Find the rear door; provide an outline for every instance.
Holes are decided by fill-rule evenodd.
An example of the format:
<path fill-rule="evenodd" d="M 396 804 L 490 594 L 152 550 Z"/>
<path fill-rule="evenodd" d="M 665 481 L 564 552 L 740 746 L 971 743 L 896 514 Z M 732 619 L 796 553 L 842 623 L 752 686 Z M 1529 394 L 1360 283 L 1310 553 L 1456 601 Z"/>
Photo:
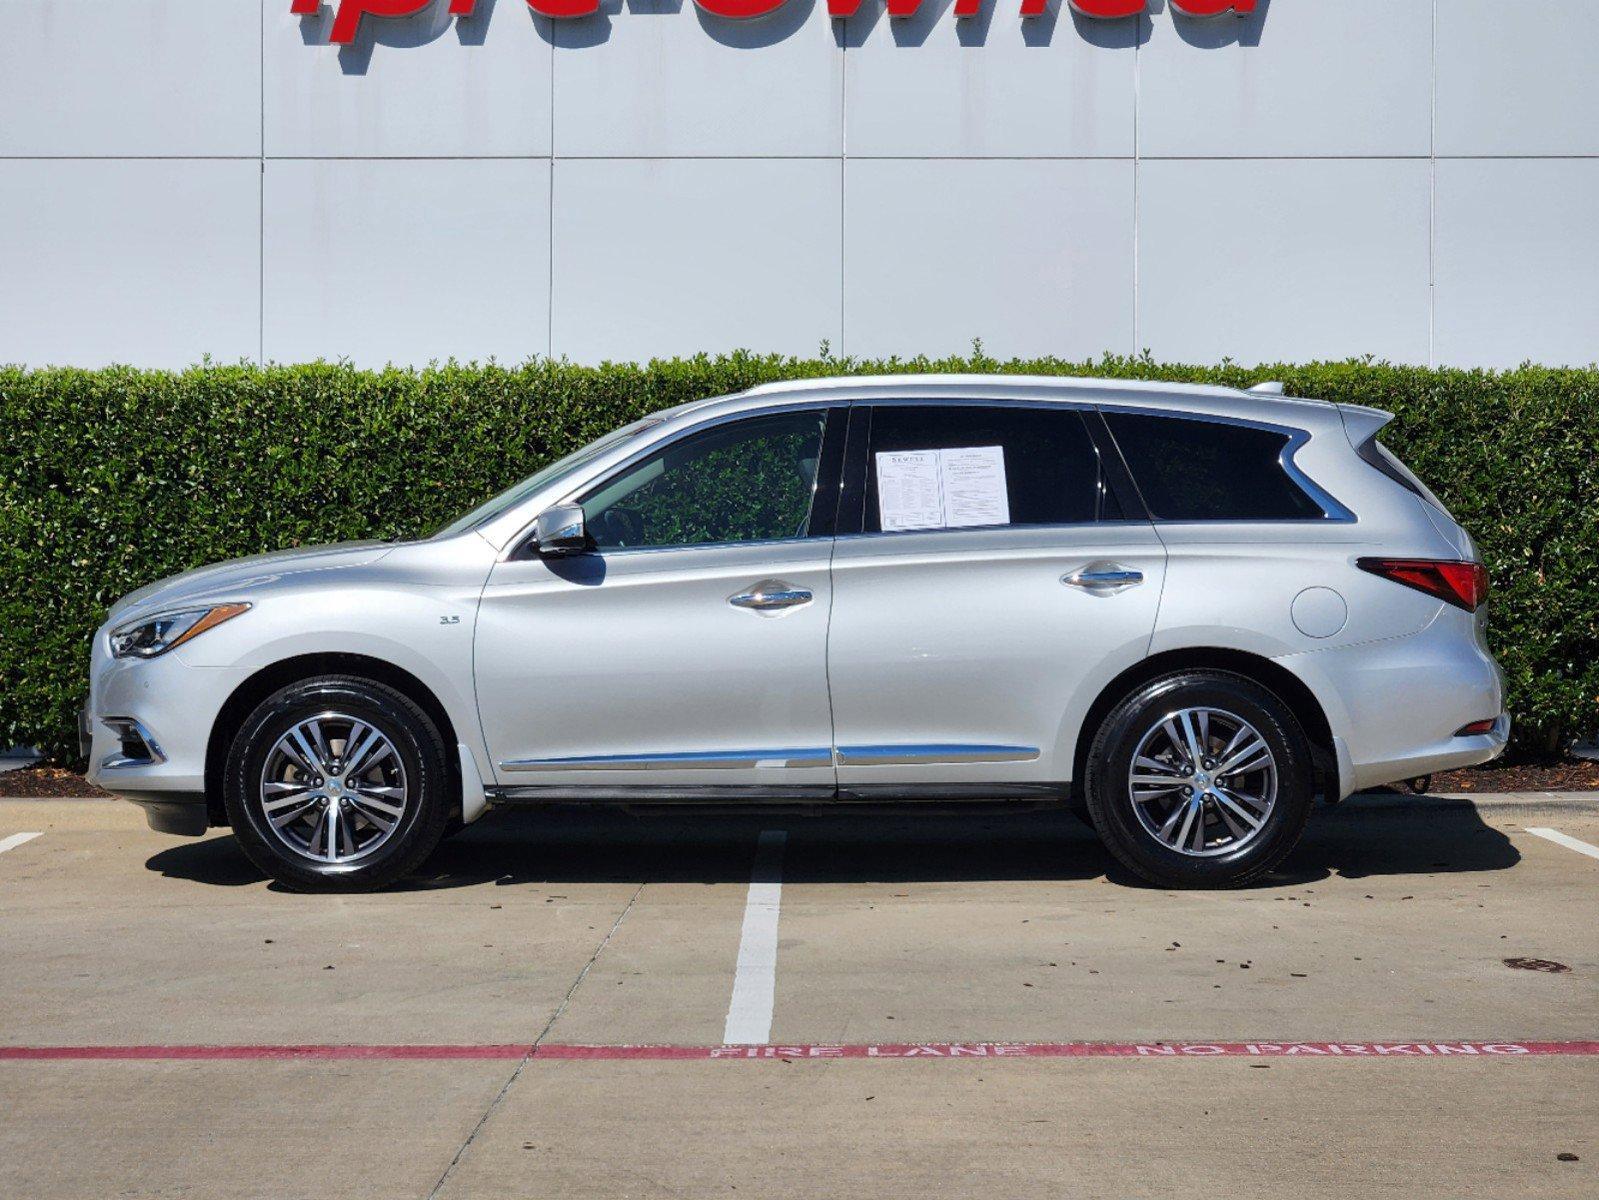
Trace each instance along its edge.
<path fill-rule="evenodd" d="M 1136 513 L 1119 461 L 1103 457 L 1098 414 L 1060 404 L 1005 402 L 894 402 L 854 407 L 839 530 L 833 561 L 833 613 L 828 658 L 840 791 L 844 796 L 967 794 L 1022 794 L 1070 780 L 1074 726 L 1104 683 L 1146 654 L 1163 584 L 1165 553 L 1150 523 Z"/>

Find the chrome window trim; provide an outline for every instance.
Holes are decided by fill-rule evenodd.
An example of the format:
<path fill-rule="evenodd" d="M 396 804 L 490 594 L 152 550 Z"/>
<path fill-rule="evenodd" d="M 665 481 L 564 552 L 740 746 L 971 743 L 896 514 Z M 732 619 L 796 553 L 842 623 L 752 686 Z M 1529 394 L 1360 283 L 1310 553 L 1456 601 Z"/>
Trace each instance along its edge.
<path fill-rule="evenodd" d="M 836 539 L 835 534 L 732 542 L 697 543 L 678 545 L 610 548 L 583 552 L 609 560 L 627 556 L 650 555 L 744 548 L 777 547 L 791 545 L 812 545 L 820 547 Z"/>
<path fill-rule="evenodd" d="M 1185 409 L 1158 409 L 1132 405 L 1102 404 L 1096 406 L 1101 413 L 1118 413 L 1175 420 L 1187 420 L 1256 429 L 1282 435 L 1288 438 L 1277 459 L 1285 473 L 1323 512 L 1322 517 L 1182 519 L 1161 518 L 1150 512 L 1150 520 L 1156 525 L 1272 524 L 1280 525 L 1340 523 L 1358 523 L 1358 516 L 1312 479 L 1296 464 L 1295 455 L 1312 437 L 1310 432 L 1301 428 L 1245 418 L 1203 413 Z M 1138 486 L 1135 474 L 1132 481 Z"/>
<path fill-rule="evenodd" d="M 1153 522 L 1142 518 L 1124 518 L 1115 520 L 1041 524 L 1015 524 L 949 527 L 933 527 L 918 529 L 861 532 L 835 535 L 838 542 L 883 538 L 900 538 L 911 536 L 964 534 L 968 533 L 1011 534 L 1062 532 L 1092 529 L 1115 528 L 1135 528 L 1148 529 Z"/>
<path fill-rule="evenodd" d="M 799 411 L 845 409 L 858 405 L 886 407 L 934 406 L 938 407 L 973 406 L 1129 414 L 1239 426 L 1281 434 L 1288 439 L 1279 455 L 1279 466 L 1324 511 L 1321 517 L 1289 518 L 1252 518 L 1235 521 L 1124 518 L 1120 520 L 1043 525 L 971 527 L 977 529 L 1069 529 L 1093 526 L 1210 525 L 1233 523 L 1299 525 L 1358 522 L 1358 516 L 1297 466 L 1294 455 L 1313 436 L 1304 429 L 1265 421 L 1207 413 L 1185 408 L 1171 408 L 1076 399 L 1036 397 L 987 397 L 964 395 L 912 395 L 878 396 L 865 389 L 859 392 L 771 405 L 759 405 L 726 412 L 657 438 L 628 457 L 603 469 L 560 495 L 551 504 L 574 503 L 580 495 L 679 439 L 735 421 Z M 641 547 L 607 551 L 607 555 L 829 541 L 833 538 L 880 537 L 949 530 L 910 530 L 736 542 L 704 543 L 688 546 Z M 498 561 L 513 561 L 534 526 L 537 513 L 505 544 Z"/>
<path fill-rule="evenodd" d="M 499 763 L 500 770 L 512 773 L 561 771 L 755 769 L 832 766 L 832 751 L 827 748 L 781 748 L 771 749 L 655 753 L 624 755 L 604 755 L 510 760 Z"/>

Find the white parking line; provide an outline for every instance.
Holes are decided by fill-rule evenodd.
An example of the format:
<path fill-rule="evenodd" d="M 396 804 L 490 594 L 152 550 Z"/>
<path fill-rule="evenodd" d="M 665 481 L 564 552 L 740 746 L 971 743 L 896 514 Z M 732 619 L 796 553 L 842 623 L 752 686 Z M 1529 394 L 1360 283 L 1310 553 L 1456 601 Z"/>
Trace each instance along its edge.
<path fill-rule="evenodd" d="M 23 832 L 7 836 L 0 840 L 0 854 L 24 844 L 40 836 L 42 832 Z"/>
<path fill-rule="evenodd" d="M 1526 831 L 1581 854 L 1599 860 L 1599 847 L 1569 836 L 1555 829 L 1544 827 L 1526 827 Z"/>
<path fill-rule="evenodd" d="M 732 995 L 726 1021 L 723 1044 L 765 1044 L 769 1039 L 773 1016 L 782 870 L 787 831 L 769 829 L 760 833 L 747 899 Z"/>

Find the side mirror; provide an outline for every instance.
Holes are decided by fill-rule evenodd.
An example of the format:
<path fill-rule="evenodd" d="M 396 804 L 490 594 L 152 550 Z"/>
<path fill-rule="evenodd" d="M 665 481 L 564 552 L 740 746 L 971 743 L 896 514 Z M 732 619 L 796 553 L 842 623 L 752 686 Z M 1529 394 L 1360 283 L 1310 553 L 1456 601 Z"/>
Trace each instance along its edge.
<path fill-rule="evenodd" d="M 589 539 L 586 531 L 584 509 L 579 505 L 560 505 L 547 510 L 536 518 L 532 545 L 540 554 L 563 555 L 579 553 L 589 548 Z"/>

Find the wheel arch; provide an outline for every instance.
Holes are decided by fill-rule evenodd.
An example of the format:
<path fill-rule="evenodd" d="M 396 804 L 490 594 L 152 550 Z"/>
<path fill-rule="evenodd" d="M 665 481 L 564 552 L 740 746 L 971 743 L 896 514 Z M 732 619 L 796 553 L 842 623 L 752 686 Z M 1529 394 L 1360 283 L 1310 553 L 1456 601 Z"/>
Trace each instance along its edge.
<path fill-rule="evenodd" d="M 1118 703 L 1147 682 L 1178 671 L 1202 669 L 1226 671 L 1245 677 L 1273 692 L 1292 711 L 1310 745 L 1317 784 L 1323 794 L 1336 801 L 1339 793 L 1336 751 L 1331 725 L 1323 706 L 1309 686 L 1293 672 L 1266 657 L 1246 651 L 1217 647 L 1191 647 L 1171 650 L 1152 655 L 1127 668 L 1104 687 L 1089 708 L 1079 730 L 1074 753 L 1072 778 L 1074 793 L 1082 788 L 1088 752 L 1103 722 Z"/>
<path fill-rule="evenodd" d="M 223 803 L 223 774 L 230 744 L 249 713 L 274 692 L 299 680 L 333 674 L 358 676 L 391 687 L 418 705 L 435 724 L 443 740 L 451 785 L 458 803 L 461 789 L 460 764 L 456 749 L 460 739 L 444 705 L 422 680 L 400 667 L 377 657 L 352 653 L 313 653 L 283 659 L 261 668 L 238 685 L 222 705 L 208 738 L 205 765 L 205 791 L 208 822 L 215 827 L 228 824 Z"/>

